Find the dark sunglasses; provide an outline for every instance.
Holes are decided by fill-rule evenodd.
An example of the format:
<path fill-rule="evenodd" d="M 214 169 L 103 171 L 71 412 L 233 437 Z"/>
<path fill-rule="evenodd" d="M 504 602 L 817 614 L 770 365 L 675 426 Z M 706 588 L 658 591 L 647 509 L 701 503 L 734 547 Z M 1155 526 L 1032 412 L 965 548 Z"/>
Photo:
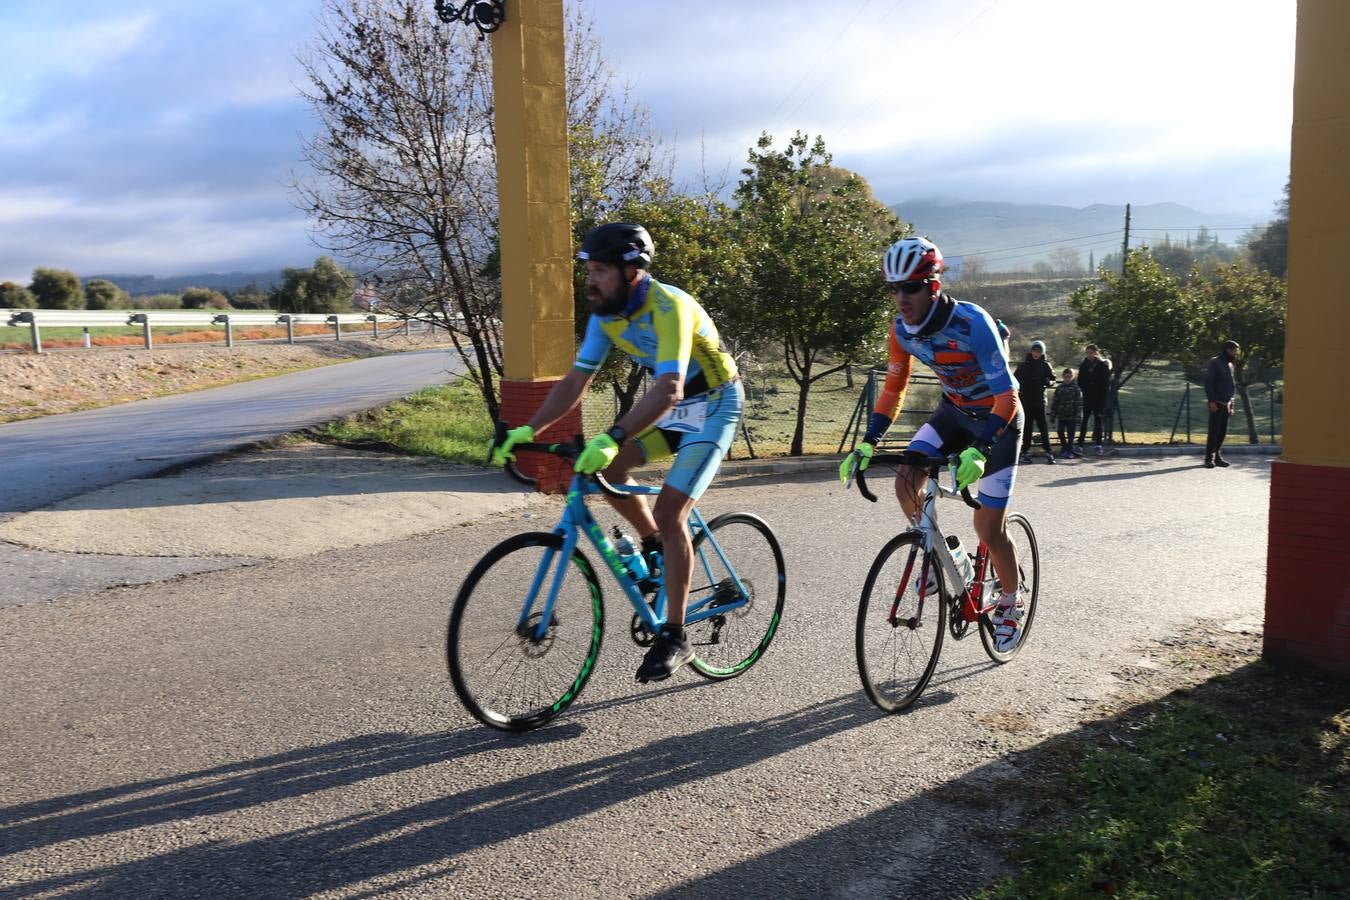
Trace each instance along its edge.
<path fill-rule="evenodd" d="M 924 290 L 931 280 L 931 279 L 916 280 L 893 282 L 888 283 L 889 290 L 893 293 L 902 293 L 907 295 L 911 295 L 919 293 Z"/>

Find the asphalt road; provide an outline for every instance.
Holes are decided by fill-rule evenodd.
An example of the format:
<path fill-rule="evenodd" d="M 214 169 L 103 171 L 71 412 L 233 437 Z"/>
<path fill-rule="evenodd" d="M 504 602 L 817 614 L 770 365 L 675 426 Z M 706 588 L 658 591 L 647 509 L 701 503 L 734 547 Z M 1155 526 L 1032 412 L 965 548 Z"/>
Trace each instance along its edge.
<path fill-rule="evenodd" d="M 114 483 L 145 476 L 164 469 L 394 400 L 428 386 L 447 382 L 458 360 L 450 351 L 431 349 L 370 358 L 212 389 L 81 412 L 0 424 L 0 516 L 37 508 Z"/>
<path fill-rule="evenodd" d="M 445 616 L 461 578 L 484 551 L 509 534 L 551 526 L 556 508 L 498 515 L 439 534 L 0 609 L 0 893 L 7 896 L 152 897 L 727 897 L 953 897 L 965 894 L 1011 864 L 1001 850 L 1007 830 L 1021 826 L 1029 788 L 1059 740 L 1078 731 L 1094 703 L 1168 662 L 1164 643 L 1229 627 L 1259 627 L 1262 618 L 1269 462 L 1243 457 L 1229 470 L 1203 470 L 1194 456 L 1030 466 L 1019 475 L 1016 504 L 1036 524 L 1043 564 L 1042 598 L 1031 643 L 1011 665 L 994 668 L 974 637 L 948 645 L 927 696 L 903 717 L 880 717 L 859 691 L 852 646 L 856 599 L 871 558 L 897 526 L 897 506 L 845 495 L 829 475 L 724 480 L 700 504 L 705 514 L 745 508 L 767 517 L 784 543 L 790 586 L 781 632 L 764 658 L 741 679 L 713 685 L 685 672 L 660 687 L 633 683 L 640 652 L 627 638 L 627 606 L 609 580 L 606 643 L 595 674 L 576 705 L 552 725 L 526 736 L 505 736 L 478 726 L 456 705 L 442 661 Z M 947 525 L 967 519 L 963 506 L 943 505 Z"/>

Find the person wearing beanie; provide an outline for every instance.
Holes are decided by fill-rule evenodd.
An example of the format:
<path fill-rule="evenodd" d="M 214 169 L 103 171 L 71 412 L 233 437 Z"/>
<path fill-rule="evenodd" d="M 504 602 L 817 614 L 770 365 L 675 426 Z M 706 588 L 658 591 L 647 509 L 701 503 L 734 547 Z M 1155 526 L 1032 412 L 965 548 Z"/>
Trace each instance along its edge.
<path fill-rule="evenodd" d="M 1029 449 L 1033 434 L 1033 426 L 1039 428 L 1047 463 L 1053 464 L 1055 460 L 1049 437 L 1049 426 L 1046 414 L 1045 391 L 1056 381 L 1054 372 L 1045 356 L 1045 344 L 1038 340 L 1032 342 L 1029 352 L 1013 373 L 1018 385 L 1019 396 L 1025 415 L 1025 426 L 1022 433 L 1021 462 L 1030 462 Z"/>
<path fill-rule="evenodd" d="M 1235 373 L 1234 364 L 1240 352 L 1240 346 L 1234 340 L 1225 340 L 1219 353 L 1207 362 L 1204 378 L 1205 393 L 1208 402 L 1209 418 L 1204 468 L 1227 468 L 1230 464 L 1222 457 L 1221 448 L 1225 438 L 1229 419 L 1234 407 L 1235 383 Z"/>

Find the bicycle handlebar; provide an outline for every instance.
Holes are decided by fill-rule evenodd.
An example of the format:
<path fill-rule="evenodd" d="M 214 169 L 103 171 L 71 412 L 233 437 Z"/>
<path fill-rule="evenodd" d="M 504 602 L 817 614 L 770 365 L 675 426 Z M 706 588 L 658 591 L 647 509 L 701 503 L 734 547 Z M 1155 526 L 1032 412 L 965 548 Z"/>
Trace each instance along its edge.
<path fill-rule="evenodd" d="M 575 460 L 584 448 L 584 438 L 580 435 L 576 435 L 571 442 L 550 444 L 533 442 L 515 444 L 512 448 L 512 452 L 535 452 L 553 455 L 570 461 Z M 601 491 L 611 496 L 622 498 L 632 496 L 630 492 L 623 491 L 616 488 L 598 472 L 589 476 L 599 487 Z M 513 459 L 508 459 L 504 466 L 505 471 L 513 480 L 531 487 L 537 486 L 537 480 L 520 472 Z M 498 446 L 505 437 L 506 424 L 499 421 L 496 426 L 492 447 Z"/>
<path fill-rule="evenodd" d="M 901 464 L 925 469 L 930 478 L 937 478 L 939 470 L 949 466 L 953 472 L 960 459 L 955 455 L 944 456 L 930 456 L 912 451 L 905 451 L 901 453 L 874 453 L 870 462 L 884 464 Z M 877 502 L 877 498 L 867 487 L 866 482 L 865 469 L 857 468 L 855 463 L 854 473 L 859 491 L 870 502 Z M 968 506 L 977 510 L 981 508 L 981 504 L 971 496 L 968 486 L 959 490 L 960 496 Z M 940 494 L 956 495 L 956 491 L 942 488 L 939 481 L 938 488 Z"/>

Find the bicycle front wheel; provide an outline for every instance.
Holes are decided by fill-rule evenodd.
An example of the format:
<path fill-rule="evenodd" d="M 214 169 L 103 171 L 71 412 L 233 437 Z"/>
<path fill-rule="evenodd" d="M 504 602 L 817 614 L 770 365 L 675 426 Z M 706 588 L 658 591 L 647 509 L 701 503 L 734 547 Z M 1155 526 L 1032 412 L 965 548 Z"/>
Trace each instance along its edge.
<path fill-rule="evenodd" d="M 699 674 L 711 680 L 731 679 L 745 672 L 763 655 L 776 633 L 785 601 L 786 584 L 783 554 L 772 529 L 760 518 L 748 513 L 728 513 L 712 519 L 693 541 L 690 603 L 711 597 L 710 607 L 714 612 L 719 604 L 729 608 L 685 627 L 696 654 L 690 665 Z"/>
<path fill-rule="evenodd" d="M 1039 564 L 1038 547 L 1034 533 L 1027 519 L 1019 514 L 1013 514 L 1007 518 L 1006 531 L 1013 544 L 1017 556 L 1020 586 L 1023 596 L 1023 617 L 1021 621 L 1021 636 L 1014 648 L 1000 652 L 995 645 L 993 624 L 988 614 L 981 615 L 979 622 L 980 637 L 985 650 L 991 659 L 1000 664 L 1010 661 L 1028 641 L 1036 610 L 1039 590 Z M 997 597 L 1002 587 L 991 563 L 987 568 L 982 596 L 988 598 L 985 602 Z"/>
<path fill-rule="evenodd" d="M 883 547 L 869 571 L 859 603 L 856 631 L 856 649 L 858 668 L 865 693 L 876 706 L 889 713 L 899 712 L 911 706 L 927 686 L 935 670 L 946 631 L 947 608 L 936 591 L 923 598 L 918 593 L 924 565 L 930 566 L 929 580 L 940 579 L 935 560 L 925 555 L 920 535 L 906 532 L 895 537 Z"/>
<path fill-rule="evenodd" d="M 603 633 L 603 601 L 597 575 L 578 549 L 566 560 L 560 555 L 564 540 L 558 535 L 540 532 L 517 535 L 496 546 L 475 565 L 459 591 L 450 615 L 446 646 L 447 665 L 455 692 L 468 711 L 484 725 L 508 731 L 523 731 L 539 727 L 568 707 L 588 681 L 598 657 Z M 553 578 L 560 566 L 567 566 L 544 636 L 537 633 Z M 542 565 L 546 567 L 534 597 L 529 594 Z"/>

